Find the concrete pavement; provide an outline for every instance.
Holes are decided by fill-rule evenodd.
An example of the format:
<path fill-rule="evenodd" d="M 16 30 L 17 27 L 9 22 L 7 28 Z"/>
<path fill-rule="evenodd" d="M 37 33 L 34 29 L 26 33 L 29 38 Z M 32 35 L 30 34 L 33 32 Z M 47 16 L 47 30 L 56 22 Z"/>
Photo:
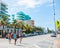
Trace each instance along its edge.
<path fill-rule="evenodd" d="M 54 39 L 54 44 L 53 48 L 60 48 L 60 35 L 58 35 L 56 39 L 55 41 Z"/>

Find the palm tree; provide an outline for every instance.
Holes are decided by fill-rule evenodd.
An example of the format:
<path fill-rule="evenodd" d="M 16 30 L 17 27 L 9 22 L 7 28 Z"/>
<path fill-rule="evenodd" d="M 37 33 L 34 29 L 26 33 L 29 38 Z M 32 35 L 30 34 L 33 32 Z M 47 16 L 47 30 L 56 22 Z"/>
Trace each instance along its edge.
<path fill-rule="evenodd" d="M 35 27 L 36 29 L 37 30 L 41 32 L 42 30 L 43 32 L 43 28 L 39 27 Z"/>
<path fill-rule="evenodd" d="M 5 24 L 6 26 L 8 22 L 8 16 L 4 15 L 2 15 L 0 21 L 0 25 L 2 25 L 3 27 L 2 32 L 3 34 L 4 28 Z"/>
<path fill-rule="evenodd" d="M 7 26 L 9 27 L 7 28 L 14 28 L 14 32 L 16 33 L 17 21 L 18 20 L 13 20 L 13 23 L 9 23 Z"/>
<path fill-rule="evenodd" d="M 17 21 L 16 18 L 13 22 L 14 30 L 15 34 L 16 32 Z"/>
<path fill-rule="evenodd" d="M 18 29 L 22 29 L 23 30 L 25 28 L 23 20 L 22 22 L 18 22 L 17 27 Z"/>
<path fill-rule="evenodd" d="M 7 25 L 8 30 L 7 30 L 9 34 L 9 31 L 12 31 L 8 29 L 13 28 L 13 24 L 9 23 Z"/>
<path fill-rule="evenodd" d="M 27 31 L 24 33 L 28 33 L 26 34 L 31 33 L 31 29 L 30 25 L 26 24 L 25 28 L 26 30 Z"/>
<path fill-rule="evenodd" d="M 2 15 L 1 21 L 2 23 L 0 24 L 4 25 L 2 24 L 7 25 L 8 21 L 8 16 L 4 15 Z"/>
<path fill-rule="evenodd" d="M 25 25 L 24 27 L 24 22 L 22 21 L 23 22 L 18 22 L 17 26 L 18 30 L 20 29 L 23 31 L 21 32 L 20 33 L 21 36 L 23 32 Z M 21 42 L 23 38 L 24 37 L 20 37 L 20 44 Z M 18 31 L 18 32 L 19 32 L 20 31 Z"/>

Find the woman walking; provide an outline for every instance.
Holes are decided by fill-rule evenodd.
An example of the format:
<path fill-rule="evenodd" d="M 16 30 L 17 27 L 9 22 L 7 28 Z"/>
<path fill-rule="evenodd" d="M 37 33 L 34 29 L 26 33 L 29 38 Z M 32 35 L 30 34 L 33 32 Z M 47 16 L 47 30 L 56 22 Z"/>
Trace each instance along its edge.
<path fill-rule="evenodd" d="M 21 44 L 23 37 L 21 32 L 20 35 L 20 44 Z"/>
<path fill-rule="evenodd" d="M 16 45 L 17 37 L 16 33 L 13 34 L 14 42 L 15 42 L 14 45 Z"/>
<path fill-rule="evenodd" d="M 9 45 L 11 42 L 11 33 L 7 33 L 9 34 L 7 35 L 9 40 Z"/>
<path fill-rule="evenodd" d="M 22 35 L 23 33 L 22 29 L 20 29 L 20 35 L 19 33 L 20 37 L 20 44 L 21 44 L 23 37 Z"/>

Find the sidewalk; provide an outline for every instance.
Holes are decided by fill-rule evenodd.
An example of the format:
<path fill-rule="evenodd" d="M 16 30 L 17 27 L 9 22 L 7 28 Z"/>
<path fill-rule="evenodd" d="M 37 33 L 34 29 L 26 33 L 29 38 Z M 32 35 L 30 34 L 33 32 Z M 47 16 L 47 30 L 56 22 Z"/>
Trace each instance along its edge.
<path fill-rule="evenodd" d="M 60 36 L 59 34 L 54 42 L 54 48 L 60 48 Z"/>
<path fill-rule="evenodd" d="M 14 42 L 13 38 L 11 43 L 10 45 L 7 39 L 0 39 L 0 48 L 41 48 L 39 47 L 44 48 L 51 48 L 53 46 L 53 42 L 55 47 L 56 45 L 54 44 L 58 43 L 56 44 L 60 44 L 60 40 L 58 40 L 54 37 L 50 37 L 49 33 L 48 35 L 42 35 L 30 37 L 24 38 L 23 37 L 22 44 L 18 43 L 20 42 L 20 39 L 17 40 L 17 44 L 15 45 L 14 46 Z M 56 47 L 59 48 L 60 48 L 60 47 Z"/>

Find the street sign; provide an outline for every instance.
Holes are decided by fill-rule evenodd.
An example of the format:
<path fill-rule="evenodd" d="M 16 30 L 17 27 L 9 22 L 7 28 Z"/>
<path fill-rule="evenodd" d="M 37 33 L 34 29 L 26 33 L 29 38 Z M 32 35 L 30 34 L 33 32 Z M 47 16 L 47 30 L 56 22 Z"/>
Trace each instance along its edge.
<path fill-rule="evenodd" d="M 56 21 L 56 27 L 59 28 L 60 28 L 60 21 Z"/>

